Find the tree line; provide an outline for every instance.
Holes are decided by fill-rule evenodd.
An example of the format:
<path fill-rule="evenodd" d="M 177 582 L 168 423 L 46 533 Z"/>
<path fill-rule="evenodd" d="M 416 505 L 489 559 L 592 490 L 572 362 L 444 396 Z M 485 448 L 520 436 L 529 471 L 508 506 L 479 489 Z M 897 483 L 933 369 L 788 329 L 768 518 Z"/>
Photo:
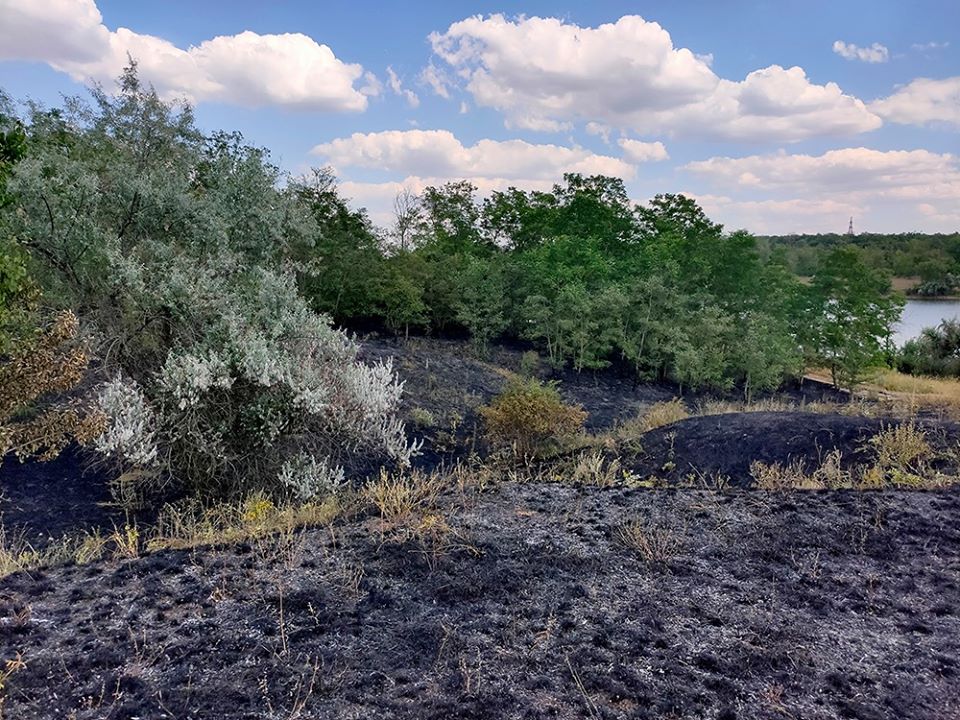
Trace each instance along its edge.
<path fill-rule="evenodd" d="M 918 278 L 917 294 L 931 296 L 953 294 L 960 285 L 960 232 L 931 234 L 915 233 L 863 233 L 852 235 L 834 233 L 805 235 L 763 236 L 758 239 L 762 244 L 782 254 L 791 272 L 797 275 L 809 277 L 817 273 L 823 260 L 834 250 L 840 247 L 848 247 L 855 251 L 865 265 L 884 274 L 899 277 Z"/>
<path fill-rule="evenodd" d="M 317 169 L 305 177 L 289 177 L 270 162 L 267 150 L 248 145 L 238 133 L 199 131 L 188 107 L 166 103 L 140 84 L 131 66 L 114 95 L 95 88 L 92 104 L 73 99 L 53 110 L 30 104 L 22 118 L 8 99 L 0 110 L 3 125 L 0 289 L 5 337 L 10 338 L 27 286 L 40 290 L 46 308 L 71 308 L 97 335 L 101 354 L 145 387 L 155 383 L 170 355 L 205 340 L 205 360 L 191 370 L 216 383 L 209 353 L 236 342 L 255 302 L 278 302 L 272 295 L 289 291 L 312 311 L 347 329 L 379 325 L 396 333 L 466 333 L 480 354 L 497 339 L 518 339 L 535 344 L 554 366 L 593 371 L 614 364 L 630 367 L 638 379 L 667 380 L 685 388 L 737 389 L 747 395 L 774 387 L 812 363 L 830 367 L 838 383 L 852 383 L 865 366 L 882 359 L 900 306 L 885 275 L 848 244 L 825 250 L 810 281 L 799 280 L 786 250 L 743 231 L 727 232 L 687 196 L 662 193 L 643 205 L 632 202 L 619 178 L 567 174 L 549 191 L 504 190 L 482 198 L 468 181 L 454 182 L 397 197 L 393 227 L 377 228 L 364 210 L 351 207 L 329 169 Z M 243 320 L 212 321 L 195 317 L 201 308 L 229 316 L 234 302 Z"/>

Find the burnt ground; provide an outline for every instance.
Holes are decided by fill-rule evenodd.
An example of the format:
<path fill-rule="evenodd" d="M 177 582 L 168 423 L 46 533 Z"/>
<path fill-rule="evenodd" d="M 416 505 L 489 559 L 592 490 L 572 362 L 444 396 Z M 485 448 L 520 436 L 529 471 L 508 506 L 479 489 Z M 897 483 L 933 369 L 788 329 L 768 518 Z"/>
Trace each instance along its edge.
<path fill-rule="evenodd" d="M 43 463 L 35 462 L 20 463 L 15 457 L 4 458 L 0 471 L 0 503 L 3 525 L 7 532 L 19 535 L 35 547 L 42 547 L 50 541 L 84 528 L 111 528 L 115 525 L 122 527 L 126 518 L 123 512 L 112 504 L 107 475 L 88 468 L 85 459 L 72 447 L 52 461 Z"/>
<path fill-rule="evenodd" d="M 751 483 L 750 466 L 753 461 L 784 464 L 801 460 L 809 472 L 822 463 L 827 454 L 836 449 L 842 452 L 842 465 L 848 467 L 871 462 L 875 454 L 868 444 L 870 437 L 902 421 L 898 420 L 805 412 L 745 412 L 693 417 L 647 432 L 639 440 L 640 447 L 632 455 L 622 458 L 624 465 L 642 477 L 655 476 L 667 481 L 682 481 L 694 478 L 724 476 L 737 486 Z M 960 437 L 960 426 L 955 422 L 921 419 L 917 425 L 926 431 L 928 440 L 937 455 L 948 458 Z M 956 460 L 943 459 L 931 467 L 956 473 Z"/>
<path fill-rule="evenodd" d="M 21 654 L 26 666 L 7 680 L 5 710 L 7 718 L 423 718 L 755 718 L 956 720 L 960 715 L 960 493 L 843 492 L 776 493 L 577 488 L 559 485 L 507 484 L 476 496 L 449 497 L 448 518 L 460 537 L 445 554 L 426 556 L 414 542 L 397 543 L 374 516 L 306 532 L 292 540 L 195 551 L 161 552 L 138 559 L 17 574 L 0 581 L 0 656 Z M 616 539 L 619 525 L 637 518 L 665 549 L 662 562 L 648 562 Z"/>
<path fill-rule="evenodd" d="M 802 457 L 812 469 L 833 448 L 840 449 L 847 465 L 867 460 L 863 447 L 867 439 L 892 420 L 794 412 L 767 412 L 695 417 L 649 432 L 621 458 L 623 467 L 644 478 L 654 476 L 667 481 L 688 481 L 691 475 L 728 476 L 733 484 L 749 484 L 749 464 L 755 460 L 786 463 Z M 392 359 L 405 384 L 402 412 L 412 433 L 424 438 L 424 447 L 415 464 L 424 469 L 453 464 L 475 452 L 486 452 L 479 440 L 479 408 L 500 392 L 521 363 L 522 346 L 493 346 L 486 358 L 478 358 L 467 342 L 424 338 L 399 339 L 370 337 L 363 340 L 361 356 L 368 361 Z M 54 462 L 21 464 L 9 457 L 0 468 L 0 517 L 7 532 L 39 547 L 64 535 L 96 527 L 109 532 L 129 519 L 120 509 L 111 506 L 107 473 L 90 470 L 77 453 L 69 452 Z M 582 405 L 588 411 L 587 430 L 597 434 L 648 410 L 654 404 L 675 398 L 679 389 L 668 384 L 636 383 L 629 375 L 614 371 L 596 372 L 552 371 L 543 363 L 538 375 L 557 382 L 565 401 Z M 773 396 L 798 403 L 825 400 L 842 400 L 846 397 L 817 382 L 782 387 Z M 938 450 L 950 449 L 960 437 L 960 425 L 930 417 L 922 420 Z M 712 397 L 687 393 L 683 397 L 691 407 Z M 150 523 L 151 516 L 142 514 L 134 520 Z M 431 421 L 418 422 L 425 410 Z"/>
<path fill-rule="evenodd" d="M 406 383 L 402 411 L 411 429 L 426 440 L 419 465 L 428 467 L 462 458 L 475 449 L 480 420 L 477 409 L 502 391 L 512 373 L 520 372 L 523 346 L 494 345 L 486 357 L 479 357 L 467 342 L 425 338 L 412 338 L 406 341 L 395 338 L 368 337 L 363 340 L 361 357 L 371 361 L 393 359 L 395 368 Z M 657 403 L 671 400 L 680 394 L 677 387 L 666 383 L 637 383 L 628 372 L 551 370 L 543 360 L 537 374 L 542 379 L 556 382 L 565 402 L 581 405 L 588 413 L 585 425 L 588 432 L 601 432 L 644 413 Z M 768 395 L 798 404 L 815 401 L 845 401 L 847 396 L 822 383 L 807 381 L 802 384 L 792 383 Z M 686 392 L 684 398 L 691 408 L 703 401 L 718 398 L 714 395 Z M 426 424 L 418 422 L 417 412 L 426 410 L 434 421 Z"/>

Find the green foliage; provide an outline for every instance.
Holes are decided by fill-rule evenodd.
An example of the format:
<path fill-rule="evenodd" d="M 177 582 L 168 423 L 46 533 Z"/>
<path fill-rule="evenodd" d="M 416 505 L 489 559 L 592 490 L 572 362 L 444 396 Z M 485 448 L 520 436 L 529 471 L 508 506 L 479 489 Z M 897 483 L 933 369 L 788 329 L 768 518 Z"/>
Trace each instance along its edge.
<path fill-rule="evenodd" d="M 458 291 L 455 306 L 457 320 L 469 331 L 473 344 L 482 352 L 486 352 L 490 342 L 501 334 L 507 328 L 507 296 L 505 279 L 502 267 L 497 258 L 467 257 L 457 279 Z"/>
<path fill-rule="evenodd" d="M 311 235 L 312 242 L 302 248 L 299 254 L 303 262 L 300 287 L 316 309 L 342 322 L 372 316 L 380 299 L 378 281 L 386 270 L 378 236 L 364 211 L 352 211 L 336 191 L 336 179 L 329 169 L 314 169 L 310 176 L 291 184 L 291 191 L 308 207 L 317 227 Z"/>
<path fill-rule="evenodd" d="M 898 370 L 915 375 L 932 375 L 956 377 L 960 376 L 960 320 L 945 320 L 937 328 L 925 328 L 918 338 L 908 341 L 901 350 L 898 356 Z"/>
<path fill-rule="evenodd" d="M 424 289 L 415 274 L 405 271 L 404 263 L 397 260 L 388 266 L 382 282 L 380 298 L 380 306 L 387 327 L 396 332 L 402 331 L 408 335 L 410 326 L 416 327 L 425 325 L 428 321 L 427 307 L 424 301 Z"/>
<path fill-rule="evenodd" d="M 383 263 L 365 215 L 349 211 L 322 170 L 309 180 L 287 182 L 263 149 L 247 146 L 239 134 L 216 133 L 204 138 L 194 126 L 190 107 L 168 104 L 139 82 L 134 66 L 125 71 L 115 95 L 94 89 L 92 107 L 71 99 L 65 112 L 33 108 L 26 130 L 27 155 L 12 168 L 6 185 L 11 201 L 0 217 L 3 234 L 28 253 L 20 256 L 4 247 L 0 268 L 3 298 L 22 291 L 24 262 L 50 304 L 74 308 L 91 333 L 100 383 L 96 399 L 108 423 L 95 445 L 129 476 L 154 485 L 172 481 L 203 493 L 231 493 L 262 489 L 303 495 L 310 488 L 332 487 L 344 469 L 370 462 L 370 457 L 407 463 L 413 450 L 396 415 L 401 389 L 389 365 L 365 365 L 357 360 L 358 347 L 310 305 L 348 316 L 379 300 L 379 285 L 360 275 Z"/>
<path fill-rule="evenodd" d="M 921 297 L 942 297 L 955 294 L 960 286 L 960 276 L 948 272 L 938 276 L 933 279 L 929 279 L 908 291 L 909 295 Z"/>
<path fill-rule="evenodd" d="M 6 95 L 0 90 L 0 209 L 8 204 L 10 199 L 6 191 L 6 181 L 13 168 L 26 155 L 27 138 L 23 123 L 14 115 L 12 104 Z"/>
<path fill-rule="evenodd" d="M 0 356 L 12 353 L 23 339 L 30 335 L 33 325 L 32 318 L 36 295 L 36 289 L 28 274 L 26 253 L 13 242 L 0 240 Z"/>
<path fill-rule="evenodd" d="M 889 345 L 892 325 L 898 320 L 903 306 L 903 299 L 891 292 L 889 279 L 878 272 L 867 267 L 854 249 L 840 246 L 824 257 L 817 274 L 804 294 L 802 302 L 802 338 L 808 355 L 831 370 L 835 386 L 852 387 L 868 368 L 882 361 L 882 353 Z"/>
<path fill-rule="evenodd" d="M 563 402 L 555 385 L 541 383 L 534 379 L 515 379 L 487 406 L 479 409 L 484 421 L 485 438 L 493 445 L 508 448 L 519 458 L 528 458 L 542 456 L 556 450 L 582 431 L 587 414 L 581 407 L 568 405 Z"/>
<path fill-rule="evenodd" d="M 793 312 L 800 286 L 779 261 L 746 232 L 725 233 L 691 199 L 678 195 L 659 195 L 646 207 L 632 207 L 619 180 L 570 174 L 550 192 L 524 192 L 514 188 L 493 194 L 477 206 L 472 185 L 460 182 L 426 190 L 416 204 L 417 231 L 398 228 L 394 236 L 415 236 L 415 249 L 386 259 L 379 308 L 388 327 L 405 332 L 410 325 L 440 330 L 464 327 L 480 350 L 500 334 L 531 340 L 543 348 L 552 368 L 570 365 L 578 371 L 603 368 L 622 359 L 632 364 L 640 378 L 669 379 L 691 388 L 741 386 L 746 395 L 772 387 L 800 367 Z"/>
<path fill-rule="evenodd" d="M 771 246 L 781 251 L 789 268 L 798 275 L 807 277 L 815 275 L 823 259 L 836 247 L 850 247 L 856 249 L 864 263 L 873 270 L 897 277 L 920 277 L 923 282 L 938 281 L 948 274 L 960 275 L 960 233 L 944 234 L 901 233 L 897 234 L 863 233 L 852 236 L 836 233 L 831 234 L 779 236 L 764 238 Z"/>

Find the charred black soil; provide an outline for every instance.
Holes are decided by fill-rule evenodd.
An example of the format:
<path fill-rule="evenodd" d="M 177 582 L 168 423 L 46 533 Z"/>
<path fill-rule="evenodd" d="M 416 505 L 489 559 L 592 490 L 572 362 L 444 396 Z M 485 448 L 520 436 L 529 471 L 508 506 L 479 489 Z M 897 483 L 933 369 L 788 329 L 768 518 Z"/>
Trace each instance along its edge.
<path fill-rule="evenodd" d="M 868 440 L 884 430 L 899 424 L 903 420 L 888 418 L 873 418 L 806 412 L 739 412 L 688 418 L 647 432 L 640 438 L 640 449 L 623 460 L 628 468 L 641 476 L 654 476 L 669 482 L 696 482 L 721 476 L 738 485 L 746 486 L 751 483 L 750 464 L 755 461 L 784 464 L 802 462 L 808 470 L 818 467 L 832 451 L 839 450 L 844 467 L 868 464 L 874 455 Z M 916 423 L 925 433 L 931 447 L 945 458 L 934 469 L 956 472 L 956 461 L 950 453 L 960 435 L 960 426 L 950 421 L 922 419 Z"/>
<path fill-rule="evenodd" d="M 450 529 L 443 544 L 428 547 L 371 515 L 236 546 L 159 552 L 134 559 L 22 572 L 0 580 L 0 660 L 22 659 L 3 684 L 4 718 L 358 718 L 830 718 L 956 720 L 960 713 L 960 492 L 768 492 L 748 491 L 751 462 L 817 464 L 835 449 L 848 465 L 870 462 L 869 438 L 899 420 L 804 412 L 755 412 L 692 417 L 651 431 L 623 448 L 622 467 L 637 476 L 690 485 L 690 478 L 728 476 L 731 492 L 678 489 L 577 488 L 552 483 L 506 484 L 494 474 L 492 488 L 447 493 L 437 511 Z M 364 346 L 367 359 L 393 357 L 406 384 L 405 415 L 427 442 L 420 464 L 429 470 L 477 452 L 477 408 L 499 392 L 520 362 L 520 349 L 498 348 L 488 360 L 473 358 L 462 343 L 375 341 Z M 8 460 L 0 471 L 4 527 L 38 545 L 71 531 L 120 525 L 128 518 L 110 505 L 105 476 L 82 472 L 78 457 L 69 453 L 54 463 L 22 465 Z M 585 406 L 590 431 L 600 433 L 677 394 L 670 386 L 638 385 L 617 374 L 556 375 L 565 399 Z M 919 421 L 938 457 L 954 457 L 960 427 L 927 417 Z M 806 385 L 780 391 L 789 401 L 839 399 L 821 385 Z"/>
<path fill-rule="evenodd" d="M 119 563 L 76 566 L 12 576 L 0 583 L 3 600 L 0 652 L 8 658 L 20 653 L 26 666 L 7 681 L 5 715 L 11 718 L 695 718 L 908 718 L 945 720 L 960 717 L 960 528 L 960 493 L 830 492 L 784 494 L 572 488 L 561 485 L 507 485 L 466 500 L 451 496 L 450 520 L 459 539 L 434 557 L 412 542 L 394 543 L 375 517 L 241 547 L 161 553 Z M 654 561 L 620 541 L 618 529 L 634 520 L 659 551 Z"/>

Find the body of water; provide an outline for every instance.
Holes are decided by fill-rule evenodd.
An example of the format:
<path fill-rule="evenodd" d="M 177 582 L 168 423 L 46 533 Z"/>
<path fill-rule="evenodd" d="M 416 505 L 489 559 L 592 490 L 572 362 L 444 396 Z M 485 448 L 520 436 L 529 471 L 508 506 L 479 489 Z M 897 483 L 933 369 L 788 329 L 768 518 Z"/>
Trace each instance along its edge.
<path fill-rule="evenodd" d="M 900 322 L 895 327 L 894 340 L 897 346 L 902 346 L 907 340 L 917 337 L 924 328 L 938 326 L 944 319 L 955 319 L 960 318 L 960 300 L 921 300 L 912 298 L 907 300 Z"/>

